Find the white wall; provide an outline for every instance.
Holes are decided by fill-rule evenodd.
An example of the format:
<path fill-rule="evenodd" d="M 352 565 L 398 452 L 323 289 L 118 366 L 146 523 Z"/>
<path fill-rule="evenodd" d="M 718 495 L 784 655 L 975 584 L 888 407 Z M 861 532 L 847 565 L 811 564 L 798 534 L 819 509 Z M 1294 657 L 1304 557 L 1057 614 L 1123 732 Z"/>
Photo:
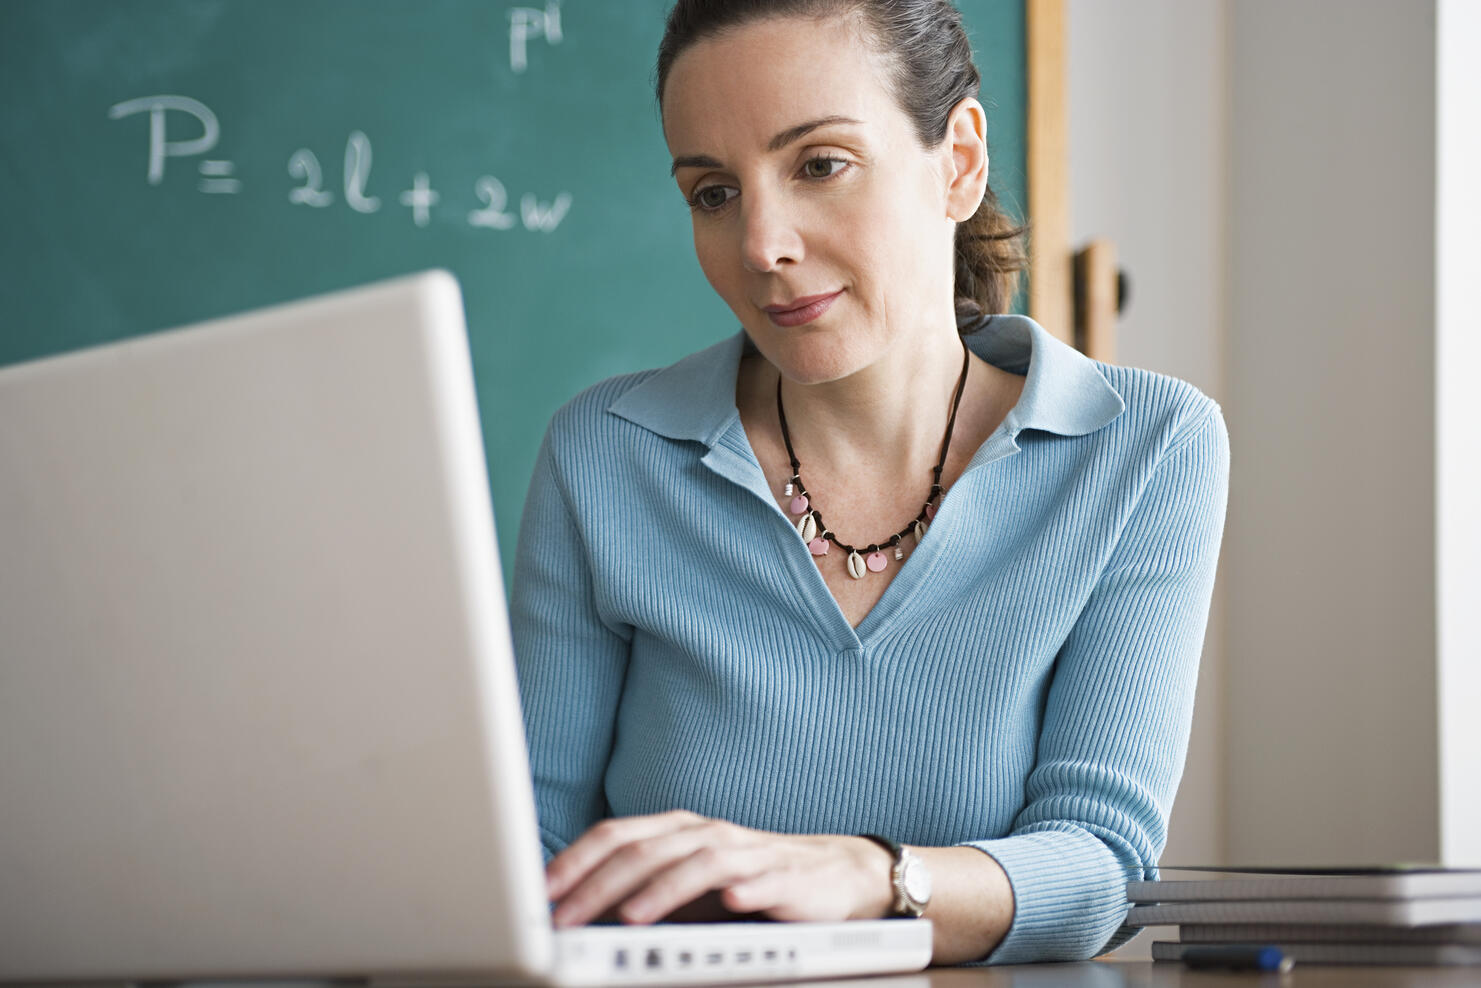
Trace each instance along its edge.
<path fill-rule="evenodd" d="M 1481 867 L 1481 716 L 1481 585 L 1481 394 L 1474 377 L 1481 366 L 1481 316 L 1477 315 L 1476 282 L 1481 270 L 1481 59 L 1481 4 L 1471 0 L 1443 0 L 1439 3 L 1437 202 L 1436 208 L 1437 276 L 1436 412 L 1438 593 L 1441 731 L 1441 836 L 1444 861 Z"/>
<path fill-rule="evenodd" d="M 1225 160 L 1225 62 L 1222 0 L 1067 0 L 1067 27 L 1072 241 L 1077 245 L 1096 237 L 1112 239 L 1131 284 L 1129 303 L 1118 329 L 1116 362 L 1155 370 L 1185 379 L 1223 402 L 1222 357 Z M 1186 863 L 1219 863 L 1221 855 L 1221 646 L 1218 587 L 1201 672 L 1193 738 L 1164 859 Z"/>
<path fill-rule="evenodd" d="M 1222 403 L 1226 392 L 1223 373 L 1226 160 L 1226 62 L 1223 0 L 1067 0 L 1067 29 L 1072 241 L 1078 246 L 1098 236 L 1112 240 L 1131 283 L 1129 304 L 1118 329 L 1116 362 L 1155 370 L 1188 380 Z M 1223 862 L 1223 572 L 1218 578 L 1200 675 L 1192 739 L 1163 862 L 1202 865 Z M 1149 957 L 1148 943 L 1168 931 L 1143 933 L 1118 956 Z"/>
<path fill-rule="evenodd" d="M 1481 866 L 1481 455 L 1481 318 L 1474 295 L 1481 257 L 1481 3 L 1463 0 L 1067 0 L 1072 228 L 1076 244 L 1100 235 L 1114 241 L 1132 281 L 1132 302 L 1120 325 L 1118 360 L 1191 380 L 1223 404 L 1233 447 L 1230 509 L 1188 761 L 1163 863 L 1321 864 L 1429 860 Z M 1125 950 L 1144 955 L 1146 935 Z"/>
<path fill-rule="evenodd" d="M 1234 862 L 1321 864 L 1429 860 L 1438 858 L 1435 600 L 1435 20 L 1433 3 L 1369 0 L 1242 0 L 1231 4 L 1230 257 L 1227 415 L 1235 454 L 1225 540 L 1228 751 L 1226 851 Z"/>
<path fill-rule="evenodd" d="M 1131 299 L 1120 327 L 1117 362 L 1181 376 L 1218 399 L 1223 391 L 1221 345 L 1224 267 L 1224 200 L 1227 162 L 1224 3 L 1219 0 L 1067 0 L 1068 83 L 1072 236 L 1076 245 L 1099 235 L 1113 239 L 1131 279 Z"/>

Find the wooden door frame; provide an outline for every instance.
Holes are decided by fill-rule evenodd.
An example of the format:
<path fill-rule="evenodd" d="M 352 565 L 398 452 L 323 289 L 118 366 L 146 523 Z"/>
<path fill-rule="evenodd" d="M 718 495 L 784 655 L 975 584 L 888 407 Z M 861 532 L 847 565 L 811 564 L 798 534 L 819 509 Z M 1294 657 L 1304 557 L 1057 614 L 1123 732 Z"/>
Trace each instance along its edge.
<path fill-rule="evenodd" d="M 1065 0 L 1025 0 L 1026 121 L 1025 132 L 1029 275 L 1028 314 L 1054 335 L 1100 361 L 1114 361 L 1115 331 L 1121 289 L 1114 244 L 1098 239 L 1077 253 L 1071 245 L 1068 150 L 1067 54 Z"/>
<path fill-rule="evenodd" d="M 1025 0 L 1026 123 L 1025 132 L 1029 273 L 1028 314 L 1061 340 L 1073 344 L 1073 290 L 1069 224 L 1065 17 L 1064 0 Z"/>

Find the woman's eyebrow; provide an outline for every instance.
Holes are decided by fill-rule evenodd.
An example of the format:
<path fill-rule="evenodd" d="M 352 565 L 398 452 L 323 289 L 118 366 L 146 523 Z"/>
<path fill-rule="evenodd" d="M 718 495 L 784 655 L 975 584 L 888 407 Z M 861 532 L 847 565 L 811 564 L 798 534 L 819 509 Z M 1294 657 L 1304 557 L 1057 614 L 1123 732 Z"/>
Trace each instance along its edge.
<path fill-rule="evenodd" d="M 838 115 L 832 115 L 792 127 L 779 133 L 769 141 L 767 148 L 769 152 L 778 151 L 817 128 L 833 124 L 858 124 L 862 121 Z"/>
<path fill-rule="evenodd" d="M 711 157 L 703 155 L 695 156 L 682 156 L 674 159 L 671 168 L 671 177 L 675 175 L 678 169 L 684 167 L 722 168 L 721 162 Z"/>
<path fill-rule="evenodd" d="M 776 152 L 818 128 L 834 124 L 860 124 L 861 121 L 838 115 L 831 115 L 794 126 L 780 132 L 769 141 L 767 147 L 768 152 Z M 723 168 L 719 161 L 707 155 L 677 156 L 671 165 L 671 177 L 682 167 Z"/>

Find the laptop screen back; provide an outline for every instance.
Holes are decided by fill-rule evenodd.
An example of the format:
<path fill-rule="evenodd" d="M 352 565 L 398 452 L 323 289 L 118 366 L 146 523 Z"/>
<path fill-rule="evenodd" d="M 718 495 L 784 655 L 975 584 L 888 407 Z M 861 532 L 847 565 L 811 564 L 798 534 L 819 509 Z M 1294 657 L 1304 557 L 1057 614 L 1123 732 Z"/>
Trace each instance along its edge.
<path fill-rule="evenodd" d="M 541 970 L 549 964 L 550 930 L 459 289 L 449 274 L 434 272 L 0 370 L 0 979 Z"/>

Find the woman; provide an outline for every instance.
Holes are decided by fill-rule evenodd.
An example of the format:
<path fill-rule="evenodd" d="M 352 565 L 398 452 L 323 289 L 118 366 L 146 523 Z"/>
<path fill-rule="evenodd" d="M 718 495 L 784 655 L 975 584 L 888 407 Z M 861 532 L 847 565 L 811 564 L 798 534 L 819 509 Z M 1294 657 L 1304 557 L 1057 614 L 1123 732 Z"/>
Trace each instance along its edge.
<path fill-rule="evenodd" d="M 936 963 L 1085 958 L 1123 941 L 1124 883 L 1155 864 L 1185 752 L 1193 692 L 1224 513 L 1228 451 L 1219 407 L 1186 383 L 1089 361 L 1022 316 L 1000 316 L 1013 292 L 1013 247 L 991 193 L 977 74 L 956 12 L 943 0 L 679 0 L 659 54 L 658 95 L 679 193 L 690 203 L 698 261 L 744 331 L 667 369 L 610 379 L 580 395 L 555 415 L 538 459 L 520 534 L 511 606 L 555 923 L 652 922 L 708 898 L 727 912 L 813 920 L 923 913 L 934 921 Z"/>

